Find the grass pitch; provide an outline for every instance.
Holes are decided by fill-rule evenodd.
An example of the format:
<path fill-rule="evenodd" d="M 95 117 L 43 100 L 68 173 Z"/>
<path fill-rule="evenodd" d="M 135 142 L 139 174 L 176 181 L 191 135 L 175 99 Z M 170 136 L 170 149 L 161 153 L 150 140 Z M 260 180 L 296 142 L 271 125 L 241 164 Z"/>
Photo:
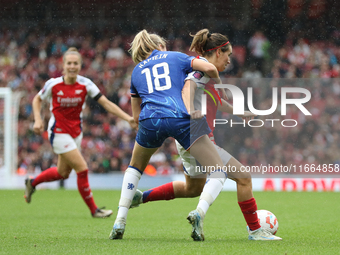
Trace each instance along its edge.
<path fill-rule="evenodd" d="M 251 241 L 247 240 L 246 225 L 240 210 L 237 204 L 235 192 L 222 192 L 214 204 L 209 210 L 205 220 L 205 232 L 206 242 L 194 242 L 190 237 L 191 227 L 186 220 L 187 214 L 196 207 L 198 199 L 178 199 L 173 201 L 151 202 L 129 211 L 127 226 L 123 240 L 109 240 L 108 237 L 115 219 L 120 191 L 93 191 L 94 197 L 98 206 L 106 205 L 109 209 L 114 208 L 114 215 L 106 219 L 93 219 L 77 191 L 73 190 L 38 190 L 33 196 L 31 204 L 27 205 L 23 198 L 23 190 L 0 190 L 0 254 L 143 254 L 320 254 L 339 254 L 340 241 L 339 214 L 340 208 L 339 193 L 280 193 L 258 192 L 254 193 L 259 209 L 266 209 L 271 211 L 277 216 L 279 223 L 278 236 L 282 237 L 284 241 L 269 242 Z"/>

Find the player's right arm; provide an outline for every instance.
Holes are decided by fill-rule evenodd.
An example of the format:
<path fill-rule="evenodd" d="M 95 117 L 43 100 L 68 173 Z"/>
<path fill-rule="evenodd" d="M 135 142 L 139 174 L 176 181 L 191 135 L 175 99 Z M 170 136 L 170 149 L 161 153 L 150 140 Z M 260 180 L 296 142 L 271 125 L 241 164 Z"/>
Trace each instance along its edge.
<path fill-rule="evenodd" d="M 55 79 L 52 78 L 47 81 L 44 86 L 43 89 L 38 92 L 38 93 L 34 98 L 32 102 L 34 121 L 33 131 L 37 134 L 41 134 L 44 130 L 43 121 L 40 114 L 42 101 L 52 97 L 52 88 L 56 83 L 60 82 L 61 78 Z"/>
<path fill-rule="evenodd" d="M 197 83 L 189 79 L 187 81 L 186 79 L 184 86 L 182 90 L 182 98 L 185 106 L 192 119 L 198 119 L 203 117 L 203 116 L 200 110 L 195 110 L 194 105 L 195 92 L 197 87 Z"/>
<path fill-rule="evenodd" d="M 141 112 L 141 107 L 142 99 L 139 97 L 131 97 L 131 101 L 132 113 L 134 120 L 138 125 L 139 122 L 139 116 Z"/>
<path fill-rule="evenodd" d="M 215 84 L 220 84 L 221 82 L 217 68 L 212 64 L 203 60 L 195 58 L 195 59 L 192 60 L 192 69 L 195 70 L 201 71 L 205 73 L 217 83 Z"/>
<path fill-rule="evenodd" d="M 133 72 L 131 78 L 131 85 L 130 89 L 131 97 L 131 101 L 132 115 L 134 120 L 138 127 L 139 122 L 139 118 L 141 111 L 142 98 L 139 95 L 138 91 L 135 86 L 134 84 L 135 78 L 135 72 Z"/>
<path fill-rule="evenodd" d="M 33 131 L 37 134 L 41 134 L 43 131 L 44 130 L 43 123 L 40 112 L 41 110 L 41 106 L 42 100 L 39 94 L 37 94 L 34 98 L 32 104 L 34 119 L 35 120 L 34 122 Z"/>

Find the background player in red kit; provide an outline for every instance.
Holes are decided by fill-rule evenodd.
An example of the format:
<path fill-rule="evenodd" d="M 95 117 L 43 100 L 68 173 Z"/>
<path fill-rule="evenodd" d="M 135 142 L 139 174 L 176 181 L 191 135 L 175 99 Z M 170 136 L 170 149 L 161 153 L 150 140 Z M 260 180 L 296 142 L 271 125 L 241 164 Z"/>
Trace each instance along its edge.
<path fill-rule="evenodd" d="M 80 147 L 82 138 L 82 110 L 84 109 L 86 97 L 88 95 L 100 104 L 109 112 L 129 122 L 131 127 L 136 128 L 137 126 L 132 117 L 126 113 L 100 93 L 98 87 L 88 78 L 78 75 L 81 68 L 81 56 L 75 47 L 71 47 L 65 53 L 63 57 L 63 72 L 64 76 L 48 80 L 42 90 L 34 97 L 32 105 L 35 122 L 33 128 L 35 133 L 40 134 L 43 130 L 43 122 L 40 115 L 41 105 L 42 100 L 50 100 L 51 117 L 48 126 L 48 131 L 49 139 L 55 153 L 58 154 L 58 160 L 57 167 L 52 167 L 42 172 L 34 179 L 28 178 L 25 181 L 26 188 L 24 197 L 27 203 L 31 203 L 31 197 L 34 192 L 37 185 L 43 182 L 49 182 L 68 178 L 73 168 L 76 172 L 78 189 L 82 197 L 89 208 L 93 217 L 98 218 L 108 217 L 112 214 L 112 210 L 104 210 L 97 207 L 94 201 L 88 180 L 88 166 L 80 151 Z"/>

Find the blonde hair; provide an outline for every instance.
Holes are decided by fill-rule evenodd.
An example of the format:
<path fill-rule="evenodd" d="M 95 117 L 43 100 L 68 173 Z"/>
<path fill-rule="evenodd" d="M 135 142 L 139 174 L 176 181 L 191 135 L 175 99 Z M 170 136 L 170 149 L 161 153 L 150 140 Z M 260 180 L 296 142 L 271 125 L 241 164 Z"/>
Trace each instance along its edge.
<path fill-rule="evenodd" d="M 155 34 L 150 34 L 144 29 L 137 34 L 131 44 L 130 43 L 131 47 L 128 52 L 132 55 L 132 59 L 136 64 L 144 60 L 151 54 L 153 50 L 158 49 L 159 49 L 159 45 L 166 46 L 166 42 L 165 39 Z"/>
<path fill-rule="evenodd" d="M 74 54 L 78 55 L 80 60 L 80 63 L 82 63 L 82 59 L 81 55 L 78 51 L 76 47 L 71 47 L 64 53 L 63 58 L 63 64 L 65 61 L 65 59 L 67 55 Z"/>
<path fill-rule="evenodd" d="M 210 56 L 216 49 L 221 48 L 222 52 L 226 52 L 230 47 L 231 44 L 226 42 L 230 41 L 226 38 L 228 37 L 219 33 L 210 33 L 208 29 L 203 29 L 199 31 L 194 35 L 190 34 L 193 38 L 193 40 L 189 49 L 191 51 L 193 51 L 202 56 Z M 226 43 L 228 43 L 226 45 L 222 46 L 222 45 Z"/>

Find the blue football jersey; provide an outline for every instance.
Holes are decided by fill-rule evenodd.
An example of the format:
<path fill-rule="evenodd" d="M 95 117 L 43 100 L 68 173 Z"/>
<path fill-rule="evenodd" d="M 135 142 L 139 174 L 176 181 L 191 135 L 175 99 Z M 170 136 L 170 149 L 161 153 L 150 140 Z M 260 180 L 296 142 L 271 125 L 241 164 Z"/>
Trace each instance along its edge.
<path fill-rule="evenodd" d="M 167 118 L 171 117 L 176 118 L 188 118 L 190 117 L 183 102 L 181 92 L 184 85 L 184 81 L 188 73 L 192 72 L 192 60 L 195 58 L 179 52 L 163 51 L 154 50 L 150 56 L 145 60 L 141 62 L 134 68 L 131 79 L 131 87 L 130 91 L 132 96 L 137 96 L 142 99 L 141 110 L 139 120 L 151 118 Z"/>

